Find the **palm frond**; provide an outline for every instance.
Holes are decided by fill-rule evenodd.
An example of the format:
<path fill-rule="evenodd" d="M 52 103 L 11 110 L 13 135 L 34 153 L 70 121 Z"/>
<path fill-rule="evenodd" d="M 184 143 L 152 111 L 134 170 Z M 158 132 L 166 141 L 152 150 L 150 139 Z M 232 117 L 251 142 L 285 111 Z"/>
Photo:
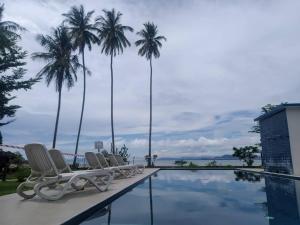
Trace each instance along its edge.
<path fill-rule="evenodd" d="M 133 32 L 133 28 L 129 26 L 125 26 L 121 24 L 121 21 L 122 13 L 114 11 L 116 10 L 114 9 L 113 9 L 109 11 L 107 10 L 103 10 L 104 16 L 100 16 L 96 18 L 96 22 L 95 25 L 98 29 L 98 35 L 99 41 L 102 45 L 101 52 L 106 54 L 107 55 L 111 55 L 115 56 L 118 54 L 123 53 L 124 48 L 128 47 L 131 45 L 125 34 L 125 32 L 130 31 L 128 32 Z"/>
<path fill-rule="evenodd" d="M 145 56 L 148 60 L 152 58 L 153 57 L 157 58 L 160 57 L 160 56 L 159 48 L 163 47 L 161 41 L 167 41 L 167 39 L 163 36 L 157 36 L 158 32 L 157 26 L 153 23 L 148 22 L 144 24 L 144 28 L 141 30 L 137 32 L 137 35 L 142 38 L 138 40 L 135 43 L 136 46 L 139 47 L 138 54 L 142 56 Z"/>
<path fill-rule="evenodd" d="M 98 38 L 96 34 L 98 30 L 91 22 L 92 16 L 94 12 L 95 11 L 90 11 L 86 13 L 85 12 L 84 8 L 81 4 L 79 7 L 73 6 L 69 12 L 62 15 L 65 17 L 64 24 L 66 24 L 69 31 L 71 35 L 73 47 L 73 49 L 78 49 L 80 53 L 81 52 L 83 51 L 86 46 L 87 46 L 90 51 L 94 43 L 98 44 L 99 42 Z"/>
<path fill-rule="evenodd" d="M 77 78 L 76 73 L 79 66 L 78 60 L 77 56 L 73 54 L 70 34 L 68 32 L 66 27 L 62 26 L 52 30 L 52 35 L 38 35 L 37 39 L 41 45 L 45 48 L 46 52 L 37 52 L 32 54 L 32 57 L 34 60 L 39 59 L 45 61 L 46 65 L 38 72 L 37 77 L 40 78 L 44 77 L 48 87 L 53 81 L 55 83 L 56 91 L 59 91 L 65 83 L 68 88 L 72 87 L 74 84 L 74 82 Z"/>

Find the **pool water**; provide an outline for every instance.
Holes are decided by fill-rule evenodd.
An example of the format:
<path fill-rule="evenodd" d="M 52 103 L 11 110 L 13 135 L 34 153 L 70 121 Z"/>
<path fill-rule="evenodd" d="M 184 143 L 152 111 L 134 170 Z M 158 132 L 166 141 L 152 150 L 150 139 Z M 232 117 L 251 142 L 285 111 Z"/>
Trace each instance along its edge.
<path fill-rule="evenodd" d="M 162 225 L 194 225 L 198 224 L 209 225 L 262 225 L 266 224 L 275 225 L 293 225 L 300 224 L 299 212 L 300 194 L 300 181 L 296 181 L 288 179 L 254 174 L 234 171 L 196 171 L 178 170 L 174 171 L 163 170 L 148 178 L 136 187 L 80 223 L 82 225 L 118 225 L 123 224 L 132 225 L 136 224 L 143 225 L 149 224 Z"/>

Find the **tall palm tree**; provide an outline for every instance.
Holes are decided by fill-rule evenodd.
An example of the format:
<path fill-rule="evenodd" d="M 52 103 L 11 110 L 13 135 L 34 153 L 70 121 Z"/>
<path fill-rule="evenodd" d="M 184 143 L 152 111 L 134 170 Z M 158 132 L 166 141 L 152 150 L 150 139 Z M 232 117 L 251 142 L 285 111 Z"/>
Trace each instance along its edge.
<path fill-rule="evenodd" d="M 66 28 L 63 26 L 53 29 L 52 35 L 38 35 L 37 39 L 41 45 L 45 48 L 46 52 L 39 52 L 33 53 L 32 58 L 35 59 L 40 59 L 46 62 L 46 64 L 37 75 L 38 79 L 44 77 L 48 87 L 52 81 L 55 83 L 56 90 L 58 93 L 58 105 L 55 126 L 52 148 L 55 148 L 56 142 L 57 131 L 60 113 L 61 103 L 61 95 L 62 89 L 64 82 L 68 89 L 74 85 L 74 80 L 78 80 L 76 74 L 77 70 L 81 65 L 79 64 L 78 59 L 76 55 L 72 54 L 72 45 L 71 40 Z"/>
<path fill-rule="evenodd" d="M 158 31 L 157 26 L 152 23 L 148 22 L 144 24 L 144 28 L 136 34 L 142 38 L 134 43 L 137 47 L 140 46 L 140 48 L 138 52 L 139 55 L 144 56 L 145 56 L 148 61 L 149 59 L 150 65 L 150 112 L 149 133 L 149 146 L 148 161 L 148 165 L 150 168 L 151 164 L 151 149 L 152 127 L 152 58 L 159 58 L 160 56 L 159 48 L 163 47 L 161 41 L 166 41 L 167 39 L 163 36 L 158 36 Z"/>
<path fill-rule="evenodd" d="M 91 18 L 94 11 L 90 11 L 86 13 L 85 12 L 84 8 L 81 4 L 79 7 L 73 6 L 68 14 L 62 14 L 67 18 L 63 21 L 68 24 L 68 29 L 70 33 L 72 41 L 73 47 L 76 51 L 77 48 L 82 57 L 83 73 L 83 92 L 82 105 L 79 125 L 76 143 L 74 160 L 73 162 L 73 166 L 77 165 L 76 164 L 77 155 L 80 136 L 83 116 L 85 104 L 86 86 L 86 78 L 85 55 L 85 46 L 91 51 L 93 43 L 98 43 L 98 38 L 94 32 L 98 30 L 91 22 Z"/>
<path fill-rule="evenodd" d="M 99 28 L 98 34 L 100 43 L 102 44 L 102 48 L 101 53 L 105 52 L 105 54 L 110 56 L 111 84 L 111 121 L 112 143 L 112 148 L 113 154 L 115 151 L 114 131 L 113 114 L 113 58 L 118 54 L 123 53 L 124 48 L 129 47 L 130 43 L 125 35 L 125 31 L 133 32 L 133 28 L 129 26 L 125 26 L 121 24 L 120 20 L 122 15 L 120 12 L 116 12 L 114 8 L 111 11 L 103 10 L 105 16 L 100 16 L 96 18 L 96 22 L 95 25 Z"/>
<path fill-rule="evenodd" d="M 16 40 L 21 38 L 21 36 L 16 32 L 25 30 L 25 28 L 14 22 L 10 21 L 3 21 L 3 17 L 4 5 L 5 4 L 0 5 L 0 50 L 2 54 L 5 54 L 6 51 L 12 51 Z"/>

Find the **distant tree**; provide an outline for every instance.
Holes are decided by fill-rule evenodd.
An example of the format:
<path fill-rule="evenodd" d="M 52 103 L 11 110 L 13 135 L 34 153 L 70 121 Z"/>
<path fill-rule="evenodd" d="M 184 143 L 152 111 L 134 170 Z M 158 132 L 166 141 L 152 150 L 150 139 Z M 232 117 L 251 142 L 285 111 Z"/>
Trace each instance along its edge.
<path fill-rule="evenodd" d="M 188 163 L 187 161 L 180 159 L 182 160 L 175 160 L 174 164 L 182 167 L 183 166 Z"/>
<path fill-rule="evenodd" d="M 156 25 L 152 23 L 148 22 L 144 24 L 144 29 L 140 30 L 142 31 L 137 32 L 137 35 L 142 39 L 136 40 L 135 45 L 139 47 L 140 46 L 138 53 L 141 56 L 145 56 L 148 61 L 149 59 L 150 71 L 150 110 L 149 131 L 149 151 L 148 156 L 149 154 L 148 163 L 148 167 L 150 167 L 151 163 L 151 150 L 152 128 L 152 61 L 153 57 L 155 58 L 159 58 L 160 56 L 159 48 L 163 47 L 162 46 L 162 41 L 166 41 L 167 39 L 163 36 L 159 36 L 158 33 L 158 29 Z"/>
<path fill-rule="evenodd" d="M 113 75 L 113 58 L 118 54 L 123 53 L 123 49 L 130 46 L 130 43 L 125 35 L 125 32 L 128 31 L 132 32 L 134 29 L 129 26 L 125 26 L 121 24 L 121 18 L 122 14 L 120 12 L 116 12 L 114 8 L 111 11 L 103 10 L 105 16 L 99 16 L 96 20 L 95 24 L 99 30 L 98 33 L 99 40 L 102 46 L 101 53 L 105 53 L 105 54 L 110 56 L 111 83 L 111 121 L 112 143 L 112 150 L 114 154 L 115 152 L 114 126 L 113 117 L 113 86 L 114 82 Z"/>
<path fill-rule="evenodd" d="M 247 165 L 248 166 L 252 166 L 254 162 L 254 159 L 257 158 L 257 154 L 260 153 L 260 150 L 258 146 L 244 146 L 239 148 L 233 147 L 233 150 L 234 152 L 232 156 L 237 157 L 241 160 L 245 162 Z"/>
<path fill-rule="evenodd" d="M 6 176 L 10 165 L 13 164 L 21 165 L 24 161 L 24 159 L 21 154 L 17 152 L 15 153 L 9 152 L 11 151 L 6 151 L 0 150 L 0 170 L 2 182 L 6 180 Z"/>
<path fill-rule="evenodd" d="M 46 83 L 48 87 L 52 81 L 53 83 L 54 81 L 56 90 L 58 93 L 58 105 L 55 126 L 52 148 L 55 148 L 56 144 L 56 140 L 59 118 L 60 114 L 61 100 L 61 95 L 62 89 L 64 82 L 69 90 L 74 84 L 74 80 L 78 80 L 76 74 L 77 70 L 81 65 L 79 64 L 77 55 L 72 54 L 72 47 L 71 39 L 66 27 L 60 26 L 53 30 L 51 35 L 38 35 L 37 39 L 41 45 L 45 48 L 46 52 L 38 52 L 33 54 L 32 57 L 34 59 L 39 59 L 44 60 L 46 64 L 37 75 L 38 78 L 46 77 L 45 78 Z"/>
<path fill-rule="evenodd" d="M 262 175 L 253 173 L 250 173 L 242 171 L 234 171 L 235 177 L 236 175 L 235 180 L 238 181 L 245 181 L 254 182 L 252 183 L 256 182 L 260 182 L 260 181 L 262 177 Z"/>
<path fill-rule="evenodd" d="M 208 168 L 209 167 L 213 167 L 217 166 L 217 161 L 215 160 L 213 160 L 207 163 Z"/>
<path fill-rule="evenodd" d="M 191 162 L 186 166 L 190 168 L 195 168 L 199 167 L 199 165 L 192 162 Z"/>
<path fill-rule="evenodd" d="M 0 7 L 0 53 L 2 54 L 6 54 L 10 52 L 15 52 L 16 45 L 16 41 L 20 39 L 21 37 L 21 35 L 17 32 L 21 31 L 23 31 L 26 29 L 24 28 L 18 24 L 12 21 L 3 21 L 3 18 L 4 4 L 1 4 Z"/>
<path fill-rule="evenodd" d="M 6 176 L 8 171 L 9 165 L 9 159 L 8 152 L 6 152 L 0 149 L 0 166 L 1 180 L 4 181 L 6 180 Z"/>
<path fill-rule="evenodd" d="M 125 144 L 121 147 L 120 151 L 118 151 L 118 154 L 122 156 L 122 158 L 126 161 L 128 161 L 128 159 L 130 156 L 129 152 L 128 154 L 128 149 Z"/>
<path fill-rule="evenodd" d="M 37 79 L 23 79 L 26 72 L 24 68 L 25 65 L 26 51 L 22 50 L 22 48 L 18 46 L 18 42 L 22 36 L 17 32 L 25 29 L 13 22 L 9 21 L 2 21 L 4 6 L 5 5 L 1 5 L 0 8 L 0 128 L 14 121 L 14 119 L 16 112 L 21 106 L 19 105 L 11 104 L 11 101 L 17 97 L 13 93 L 19 90 L 27 90 L 31 89 L 32 85 L 37 82 Z M 3 138 L 0 130 L 0 144 L 4 143 L 3 142 Z"/>
<path fill-rule="evenodd" d="M 85 12 L 84 8 L 81 4 L 79 7 L 73 6 L 68 14 L 62 14 L 67 18 L 63 21 L 68 25 L 68 30 L 70 34 L 73 46 L 74 49 L 78 50 L 82 57 L 83 73 L 83 93 L 81 113 L 80 118 L 75 150 L 75 154 L 73 162 L 73 167 L 75 167 L 76 163 L 78 148 L 81 130 L 82 123 L 85 104 L 86 86 L 86 75 L 85 56 L 85 52 L 86 46 L 90 51 L 92 48 L 92 44 L 97 43 L 99 40 L 95 33 L 98 29 L 90 22 L 92 15 L 95 11 L 90 11 L 86 13 Z"/>
<path fill-rule="evenodd" d="M 14 152 L 14 156 L 11 161 L 11 163 L 18 165 L 18 166 L 24 163 L 25 161 L 24 157 L 23 156 L 20 152 Z"/>
<path fill-rule="evenodd" d="M 279 106 L 280 105 L 276 105 L 268 104 L 264 106 L 261 109 L 261 113 L 263 114 L 267 113 L 271 111 L 275 108 Z M 253 126 L 251 128 L 249 132 L 252 133 L 260 133 L 260 127 L 258 123 L 256 122 L 257 123 Z M 283 104 L 285 103 L 280 103 Z"/>

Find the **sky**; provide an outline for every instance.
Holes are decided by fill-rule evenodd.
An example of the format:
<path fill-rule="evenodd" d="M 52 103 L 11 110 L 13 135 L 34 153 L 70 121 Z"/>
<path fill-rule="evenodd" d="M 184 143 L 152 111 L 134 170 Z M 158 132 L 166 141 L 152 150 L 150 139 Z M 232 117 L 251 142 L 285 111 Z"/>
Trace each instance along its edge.
<path fill-rule="evenodd" d="M 159 33 L 167 38 L 161 49 L 161 58 L 153 60 L 153 152 L 161 157 L 208 156 L 231 154 L 233 146 L 249 145 L 259 142 L 259 136 L 248 132 L 254 124 L 253 119 L 260 115 L 260 108 L 268 103 L 277 104 L 284 102 L 299 102 L 300 78 L 300 1 L 294 0 L 141 0 L 68 0 L 64 1 L 28 0 L 5 0 L 4 20 L 13 20 L 26 28 L 20 45 L 28 52 L 26 77 L 34 77 L 45 64 L 40 61 L 31 61 L 30 56 L 33 52 L 44 51 L 36 40 L 37 34 L 50 34 L 53 27 L 57 27 L 63 20 L 62 13 L 68 12 L 71 6 L 83 4 L 86 10 L 95 10 L 93 18 L 103 14 L 102 9 L 115 9 L 122 12 L 122 24 L 132 26 L 135 31 L 127 34 L 132 46 L 114 58 L 114 76 L 115 80 L 114 95 L 114 114 L 116 141 L 119 148 L 126 143 L 131 155 L 141 157 L 147 154 L 148 147 L 149 113 L 149 61 L 137 54 L 138 49 L 133 44 L 138 38 L 136 34 L 148 20 L 158 25 Z M 2 128 L 4 143 L 22 145 L 33 142 L 40 142 L 51 148 L 56 113 L 58 96 L 52 84 L 48 88 L 43 80 L 34 86 L 32 90 L 16 92 L 17 98 L 14 103 L 23 106 L 16 114 L 16 121 Z M 86 102 L 79 149 L 81 153 L 94 149 L 94 141 L 104 141 L 104 147 L 108 149 L 111 141 L 110 118 L 110 58 L 100 53 L 100 46 L 93 46 L 92 51 L 86 53 L 86 65 L 92 73 L 87 79 Z M 62 94 L 62 104 L 57 141 L 57 148 L 65 152 L 74 152 L 79 121 L 83 86 L 82 73 L 78 71 L 78 81 L 72 89 L 64 88 Z"/>

